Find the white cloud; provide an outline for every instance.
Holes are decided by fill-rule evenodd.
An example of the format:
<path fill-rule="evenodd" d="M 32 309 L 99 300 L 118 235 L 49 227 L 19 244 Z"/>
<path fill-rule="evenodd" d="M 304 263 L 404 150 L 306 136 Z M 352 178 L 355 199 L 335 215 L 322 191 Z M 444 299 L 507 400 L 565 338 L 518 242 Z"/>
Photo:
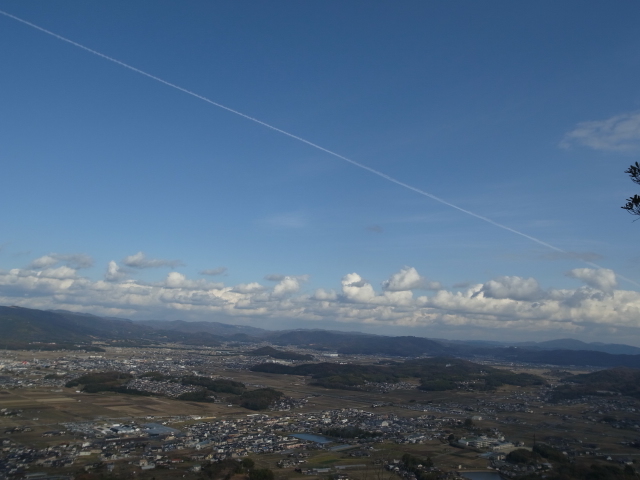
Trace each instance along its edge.
<path fill-rule="evenodd" d="M 44 278 L 65 279 L 76 278 L 76 270 L 66 266 L 59 266 L 55 268 L 48 268 L 38 272 L 37 275 Z"/>
<path fill-rule="evenodd" d="M 28 268 L 38 269 L 51 267 L 60 263 L 64 263 L 68 267 L 76 269 L 88 268 L 93 265 L 93 260 L 89 255 L 83 254 L 63 254 L 51 253 L 51 254 L 40 257 L 32 261 Z"/>
<path fill-rule="evenodd" d="M 151 283 L 127 279 L 116 262 L 110 262 L 104 280 L 94 281 L 79 275 L 75 269 L 62 264 L 42 269 L 16 269 L 0 272 L 0 304 L 40 308 L 59 308 L 98 314 L 138 317 L 209 319 L 253 318 L 256 322 L 289 319 L 298 323 L 332 321 L 388 326 L 471 329 L 491 329 L 498 331 L 594 332 L 598 329 L 627 329 L 639 333 L 640 292 L 616 290 L 615 273 L 610 270 L 578 269 L 569 272 L 570 276 L 581 280 L 587 284 L 574 289 L 542 289 L 534 278 L 501 277 L 464 289 L 441 290 L 416 297 L 411 290 L 377 290 L 356 272 L 344 275 L 339 289 L 316 289 L 311 295 L 300 291 L 305 277 L 286 276 L 270 289 L 254 281 L 231 286 L 200 279 L 191 279 L 179 272 L 170 272 L 161 282 Z M 407 267 L 404 274 L 393 279 L 397 285 L 406 287 L 415 284 L 416 275 Z"/>
<path fill-rule="evenodd" d="M 290 276 L 286 276 L 277 284 L 276 284 L 273 290 L 273 294 L 277 296 L 281 296 L 289 294 L 294 293 L 300 290 L 301 284 L 304 280 L 299 277 Z"/>
<path fill-rule="evenodd" d="M 632 112 L 617 115 L 605 120 L 595 121 L 588 121 L 579 123 L 575 129 L 566 134 L 560 144 L 561 148 L 569 148 L 575 145 L 589 147 L 596 150 L 626 152 L 640 150 L 640 112 Z"/>
<path fill-rule="evenodd" d="M 404 267 L 398 272 L 394 274 L 387 280 L 382 283 L 383 289 L 389 291 L 404 291 L 418 289 L 438 290 L 442 288 L 442 285 L 438 282 L 427 281 L 424 277 L 420 276 L 416 269 L 412 267 Z"/>
<path fill-rule="evenodd" d="M 256 282 L 245 284 L 239 284 L 233 287 L 232 291 L 244 294 L 251 293 L 261 292 L 265 290 L 264 286 Z"/>
<path fill-rule="evenodd" d="M 515 276 L 503 276 L 485 283 L 482 287 L 478 294 L 482 293 L 487 298 L 503 299 L 522 300 L 534 301 L 540 299 L 543 294 L 537 281 L 532 278 L 523 278 Z"/>
<path fill-rule="evenodd" d="M 338 296 L 336 292 L 332 290 L 318 289 L 314 292 L 313 298 L 316 300 L 325 300 L 323 301 L 329 300 L 333 301 L 337 300 Z"/>
<path fill-rule="evenodd" d="M 46 255 L 33 260 L 29 266 L 31 268 L 39 269 L 40 268 L 46 268 L 58 264 L 59 260 L 51 255 Z"/>
<path fill-rule="evenodd" d="M 115 261 L 110 261 L 108 265 L 107 270 L 105 274 L 105 280 L 110 281 L 118 281 L 122 280 L 127 277 L 126 272 L 122 271 L 121 267 L 119 267 Z"/>
<path fill-rule="evenodd" d="M 164 281 L 157 285 L 172 289 L 199 290 L 216 289 L 223 288 L 225 284 L 218 282 L 210 282 L 204 279 L 190 280 L 183 274 L 175 271 L 169 273 Z"/>
<path fill-rule="evenodd" d="M 407 290 L 401 291 L 385 291 L 379 296 L 375 291 L 372 285 L 355 272 L 344 276 L 342 280 L 342 298 L 349 302 L 364 304 L 379 305 L 396 305 L 401 306 L 410 302 L 413 296 L 412 292 Z"/>
<path fill-rule="evenodd" d="M 177 260 L 169 260 L 148 258 L 142 251 L 126 257 L 121 261 L 125 266 L 133 268 L 142 269 L 150 268 L 169 267 L 174 268 L 178 266 L 183 265 L 181 261 Z"/>
<path fill-rule="evenodd" d="M 349 300 L 366 303 L 371 301 L 376 295 L 376 294 L 371 284 L 365 281 L 361 276 L 356 273 L 351 273 L 344 276 L 342 280 L 342 291 L 345 298 Z"/>
<path fill-rule="evenodd" d="M 606 292 L 611 292 L 617 286 L 617 282 L 615 272 L 609 269 L 602 269 L 579 268 L 567 272 L 567 276 L 581 280 L 589 286 Z"/>

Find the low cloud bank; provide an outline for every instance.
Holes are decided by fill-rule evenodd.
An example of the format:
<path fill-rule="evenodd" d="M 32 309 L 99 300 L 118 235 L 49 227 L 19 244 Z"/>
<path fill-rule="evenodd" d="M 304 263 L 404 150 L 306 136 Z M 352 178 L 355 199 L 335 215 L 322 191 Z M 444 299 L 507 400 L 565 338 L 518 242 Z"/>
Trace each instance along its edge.
<path fill-rule="evenodd" d="M 257 326 L 268 326 L 270 319 L 294 319 L 301 326 L 317 327 L 318 321 L 387 326 L 464 328 L 501 330 L 505 328 L 530 332 L 575 333 L 606 329 L 611 332 L 621 329 L 637 332 L 640 325 L 640 292 L 619 289 L 613 270 L 581 268 L 568 271 L 566 275 L 584 284 L 573 289 L 543 289 L 534 278 L 506 276 L 489 280 L 482 284 L 468 285 L 462 290 L 444 288 L 439 282 L 428 280 L 412 267 L 405 267 L 393 274 L 377 288 L 355 272 L 345 274 L 336 289 L 318 289 L 313 292 L 305 292 L 306 275 L 268 275 L 268 284 L 253 282 L 230 285 L 201 278 L 191 279 L 173 270 L 160 282 L 144 282 L 130 278 L 127 270 L 114 261 L 108 263 L 103 280 L 91 280 L 78 272 L 89 264 L 89 257 L 59 256 L 53 254 L 34 260 L 29 266 L 0 272 L 0 304 L 49 309 L 64 309 L 133 318 L 163 318 L 184 316 L 193 319 L 254 318 Z M 139 264 L 155 262 L 138 255 Z M 128 257 L 128 269 L 134 268 Z"/>

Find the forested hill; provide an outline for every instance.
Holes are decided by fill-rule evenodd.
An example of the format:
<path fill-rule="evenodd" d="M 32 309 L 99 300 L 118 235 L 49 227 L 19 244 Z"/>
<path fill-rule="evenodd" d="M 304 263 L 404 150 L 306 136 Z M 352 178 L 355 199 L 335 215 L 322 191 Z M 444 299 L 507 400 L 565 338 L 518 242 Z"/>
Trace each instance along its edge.
<path fill-rule="evenodd" d="M 534 375 L 523 373 L 517 374 L 509 371 L 450 357 L 435 357 L 424 359 L 408 360 L 402 363 L 393 362 L 389 365 L 366 365 L 325 363 L 305 364 L 294 366 L 266 363 L 252 367 L 251 371 L 268 373 L 311 376 L 313 380 L 311 384 L 328 388 L 365 390 L 370 387 L 370 383 L 396 383 L 402 379 L 415 378 L 420 379 L 420 389 L 427 391 L 441 391 L 462 388 L 469 390 L 492 390 L 504 384 L 524 386 L 531 385 L 541 385 L 545 383 L 543 379 Z"/>
<path fill-rule="evenodd" d="M 47 311 L 17 307 L 0 306 L 0 331 L 2 335 L 0 342 L 0 348 L 48 348 L 76 346 L 88 346 L 97 341 L 113 341 L 125 344 L 146 344 L 162 342 L 174 342 L 195 345 L 206 345 L 213 346 L 221 344 L 218 338 L 210 334 L 191 334 L 180 332 L 157 330 L 126 320 L 98 317 L 98 316 L 61 311 Z"/>
<path fill-rule="evenodd" d="M 577 398 L 586 395 L 625 395 L 640 398 L 640 369 L 636 369 L 624 367 L 618 367 L 618 368 L 603 370 L 587 374 L 573 375 L 567 375 L 563 380 L 564 384 L 555 389 L 554 394 L 554 398 L 558 400 L 564 399 Z"/>
<path fill-rule="evenodd" d="M 359 354 L 407 357 L 447 355 L 474 360 L 478 358 L 506 361 L 564 366 L 627 367 L 640 368 L 640 354 L 615 354 L 602 351 L 566 349 L 542 350 L 537 346 L 505 346 L 458 341 L 436 340 L 413 336 L 385 336 L 348 332 L 319 330 L 269 331 L 246 326 L 240 327 L 213 322 L 156 322 L 134 322 L 124 319 L 99 317 L 94 315 L 64 311 L 47 311 L 17 307 L 0 306 L 0 348 L 79 348 L 100 341 L 116 342 L 120 345 L 145 345 L 171 342 L 189 345 L 218 346 L 224 341 L 241 342 L 245 344 L 268 342 L 283 346 L 289 345 L 344 354 Z M 277 358 L 299 360 L 304 358 L 291 358 L 290 354 L 273 349 L 265 354 Z M 582 343 L 563 340 L 550 344 L 578 346 Z M 612 345 L 613 352 L 622 350 L 620 345 Z M 206 330 L 228 333 L 227 335 L 213 334 Z M 627 351 L 634 352 L 634 347 L 627 346 Z M 156 328 L 168 325 L 171 329 Z M 602 350 L 610 347 L 599 345 Z M 584 344 L 586 349 L 591 344 Z"/>
<path fill-rule="evenodd" d="M 248 352 L 248 355 L 255 356 L 268 356 L 272 358 L 286 360 L 314 360 L 313 355 L 307 354 L 300 354 L 295 352 L 278 350 L 272 347 L 267 346 Z"/>
<path fill-rule="evenodd" d="M 421 337 L 407 336 L 396 337 L 333 332 L 312 330 L 298 330 L 271 337 L 271 341 L 278 345 L 296 345 L 336 351 L 343 354 L 380 354 L 396 356 L 412 356 L 446 354 L 452 352 L 451 348 L 436 341 Z"/>

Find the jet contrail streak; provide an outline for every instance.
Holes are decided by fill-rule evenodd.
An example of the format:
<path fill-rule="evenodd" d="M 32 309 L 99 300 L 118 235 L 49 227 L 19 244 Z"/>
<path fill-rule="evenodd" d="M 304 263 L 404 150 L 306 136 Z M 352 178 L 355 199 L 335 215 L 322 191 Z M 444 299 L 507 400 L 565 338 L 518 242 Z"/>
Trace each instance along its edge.
<path fill-rule="evenodd" d="M 203 96 L 179 86 L 111 57 L 76 42 L 4 11 L 0 10 L 0 14 L 26 25 L 116 64 L 175 89 L 227 111 L 301 142 L 342 160 L 400 186 L 436 201 L 471 216 L 532 241 L 549 249 L 562 253 L 569 253 L 564 250 L 541 240 L 466 209 L 462 208 L 439 197 L 408 184 L 377 170 L 321 146 L 303 138 L 209 99 Z M 621 275 L 617 276 L 639 287 L 640 284 Z M 592 262 L 582 261 L 583 263 L 596 268 L 604 268 Z"/>

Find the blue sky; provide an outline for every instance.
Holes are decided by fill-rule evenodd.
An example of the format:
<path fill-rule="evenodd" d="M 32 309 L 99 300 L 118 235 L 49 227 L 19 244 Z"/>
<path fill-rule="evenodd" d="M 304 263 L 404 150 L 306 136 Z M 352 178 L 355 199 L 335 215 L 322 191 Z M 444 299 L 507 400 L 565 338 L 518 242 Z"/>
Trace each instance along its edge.
<path fill-rule="evenodd" d="M 640 344 L 640 258 L 636 252 L 640 226 L 619 207 L 638 190 L 623 172 L 640 152 L 640 35 L 638 2 L 452 2 L 393 1 L 254 2 L 162 2 L 0 1 L 1 10 L 179 86 L 331 150 L 456 205 L 559 248 L 563 254 L 409 190 L 330 155 L 80 49 L 8 17 L 0 15 L 0 157 L 5 208 L 0 209 L 0 303 L 45 308 L 64 308 L 126 317 L 226 321 L 270 328 L 317 327 L 455 338 L 522 339 L 575 338 Z"/>

